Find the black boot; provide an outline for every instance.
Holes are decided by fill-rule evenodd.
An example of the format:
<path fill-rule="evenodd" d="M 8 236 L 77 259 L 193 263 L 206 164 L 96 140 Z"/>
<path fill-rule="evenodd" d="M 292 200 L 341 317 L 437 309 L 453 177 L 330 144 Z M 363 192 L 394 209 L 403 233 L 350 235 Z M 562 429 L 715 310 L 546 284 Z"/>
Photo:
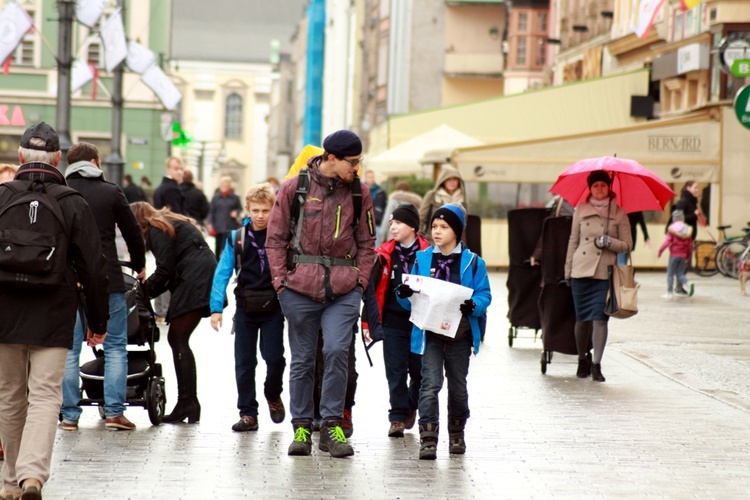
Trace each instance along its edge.
<path fill-rule="evenodd" d="M 466 444 L 464 438 L 464 431 L 466 420 L 453 419 L 449 419 L 448 425 L 449 437 L 449 454 L 464 454 L 466 451 Z"/>
<path fill-rule="evenodd" d="M 426 460 L 436 460 L 436 449 L 438 440 L 439 428 L 439 424 L 428 424 L 419 425 L 420 433 L 420 443 L 419 458 Z"/>
<path fill-rule="evenodd" d="M 590 354 L 588 354 L 582 358 L 580 356 L 578 360 L 577 377 L 580 378 L 587 378 L 591 373 L 591 368 L 592 364 L 589 358 Z"/>
<path fill-rule="evenodd" d="M 162 422 L 169 423 L 176 423 L 184 421 L 187 417 L 188 423 L 195 423 L 199 421 L 201 408 L 197 398 L 196 379 L 196 370 L 195 359 L 192 351 L 180 353 L 173 353 L 178 386 L 178 399 L 177 403 L 170 414 L 166 415 L 162 418 Z"/>
<path fill-rule="evenodd" d="M 606 380 L 602 373 L 601 368 L 601 364 L 597 363 L 592 365 L 592 378 L 594 381 L 603 382 Z"/>

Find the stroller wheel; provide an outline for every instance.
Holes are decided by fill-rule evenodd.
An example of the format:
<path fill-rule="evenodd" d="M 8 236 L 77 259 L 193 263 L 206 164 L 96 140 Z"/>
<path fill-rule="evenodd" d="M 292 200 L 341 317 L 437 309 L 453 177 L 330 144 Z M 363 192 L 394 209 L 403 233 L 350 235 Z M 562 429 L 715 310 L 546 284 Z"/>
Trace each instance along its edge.
<path fill-rule="evenodd" d="M 100 406 L 102 405 L 98 406 L 98 412 L 101 419 L 106 419 L 105 411 L 104 406 Z"/>
<path fill-rule="evenodd" d="M 547 351 L 543 351 L 542 353 L 540 362 L 541 366 L 541 372 L 543 375 L 546 374 L 548 361 L 547 356 Z"/>
<path fill-rule="evenodd" d="M 162 418 L 165 413 L 166 397 L 164 389 L 164 380 L 159 377 L 152 377 L 147 390 L 147 407 L 149 419 L 153 425 L 158 425 L 162 422 Z"/>
<path fill-rule="evenodd" d="M 509 347 L 513 347 L 513 341 L 515 334 L 514 328 L 512 325 L 509 329 L 508 336 L 508 341 Z"/>

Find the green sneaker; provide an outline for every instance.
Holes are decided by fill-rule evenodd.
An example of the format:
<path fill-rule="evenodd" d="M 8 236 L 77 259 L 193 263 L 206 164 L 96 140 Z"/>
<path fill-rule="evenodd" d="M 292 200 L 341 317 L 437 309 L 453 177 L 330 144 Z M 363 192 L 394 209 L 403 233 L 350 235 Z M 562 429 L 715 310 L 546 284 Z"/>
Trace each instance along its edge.
<path fill-rule="evenodd" d="M 300 424 L 294 426 L 295 432 L 295 436 L 293 441 L 288 448 L 288 456 L 307 456 L 311 455 L 312 446 L 311 433 L 312 433 L 310 424 Z"/>
<path fill-rule="evenodd" d="M 330 421 L 321 427 L 320 433 L 319 450 L 329 452 L 333 458 L 342 458 L 354 455 L 354 451 L 351 445 L 348 444 L 344 431 L 341 426 L 341 422 L 335 421 Z"/>

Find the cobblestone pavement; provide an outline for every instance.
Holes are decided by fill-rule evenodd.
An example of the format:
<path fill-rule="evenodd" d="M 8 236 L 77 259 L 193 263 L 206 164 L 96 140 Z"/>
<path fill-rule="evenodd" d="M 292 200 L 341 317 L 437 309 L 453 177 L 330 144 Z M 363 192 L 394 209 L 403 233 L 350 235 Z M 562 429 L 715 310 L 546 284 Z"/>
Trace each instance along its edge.
<path fill-rule="evenodd" d="M 135 432 L 107 432 L 94 408 L 85 408 L 79 432 L 58 431 L 50 479 L 44 494 L 51 499 L 246 498 L 611 498 L 620 497 L 697 498 L 746 498 L 750 492 L 750 353 L 747 329 L 750 322 L 750 297 L 740 297 L 737 282 L 719 277 L 695 279 L 696 295 L 689 299 L 663 300 L 664 273 L 639 273 L 641 311 L 634 319 L 610 321 L 610 340 L 603 362 L 605 384 L 575 378 L 576 358 L 555 353 L 546 375 L 540 373 L 541 340 L 533 341 L 533 332 L 521 330 L 511 349 L 508 345 L 506 274 L 491 274 L 494 297 L 487 338 L 469 371 L 469 390 L 472 415 L 467 426 L 467 455 L 449 457 L 444 422 L 436 462 L 417 460 L 418 434 L 413 429 L 401 440 L 386 437 L 388 398 L 380 345 L 371 350 L 376 367 L 368 368 L 360 342 L 358 346 L 359 386 L 354 414 L 354 458 L 334 459 L 315 449 L 312 457 L 288 457 L 285 451 L 292 437 L 290 424 L 273 425 L 263 404 L 258 433 L 234 433 L 229 428 L 237 419 L 231 334 L 214 332 L 205 319 L 191 341 L 199 363 L 199 394 L 204 412 L 200 424 L 150 426 L 145 409 L 131 408 L 126 415 L 139 426 Z M 156 348 L 167 378 L 168 411 L 176 400 L 176 384 L 166 337 Z M 287 385 L 282 398 L 288 403 Z M 257 372 L 265 373 L 262 361 Z"/>

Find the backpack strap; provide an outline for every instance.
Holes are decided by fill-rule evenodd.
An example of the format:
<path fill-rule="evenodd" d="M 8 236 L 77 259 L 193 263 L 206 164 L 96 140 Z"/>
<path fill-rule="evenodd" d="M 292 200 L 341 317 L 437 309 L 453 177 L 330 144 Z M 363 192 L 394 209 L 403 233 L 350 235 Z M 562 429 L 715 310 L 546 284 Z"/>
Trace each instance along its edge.
<path fill-rule="evenodd" d="M 353 205 L 353 226 L 355 233 L 357 229 L 360 221 L 361 210 L 362 208 L 362 195 L 361 182 L 358 176 L 355 175 L 354 179 L 350 185 L 351 192 Z"/>
<path fill-rule="evenodd" d="M 290 231 L 294 236 L 293 248 L 301 253 L 300 248 L 300 243 L 302 228 L 302 220 L 304 216 L 304 206 L 310 187 L 310 172 L 306 167 L 299 170 L 297 185 L 291 208 L 290 217 Z"/>

